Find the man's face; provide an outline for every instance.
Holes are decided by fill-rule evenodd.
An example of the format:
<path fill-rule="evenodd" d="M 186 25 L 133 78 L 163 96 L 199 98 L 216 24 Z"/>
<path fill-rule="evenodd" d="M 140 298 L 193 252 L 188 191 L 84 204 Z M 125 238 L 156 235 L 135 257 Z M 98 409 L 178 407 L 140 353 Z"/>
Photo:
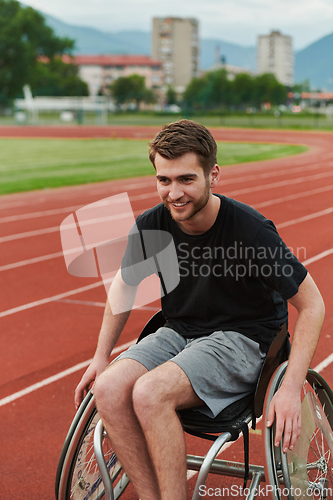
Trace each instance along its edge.
<path fill-rule="evenodd" d="M 211 193 L 211 176 L 205 177 L 204 172 L 195 153 L 187 153 L 180 157 L 173 160 L 165 159 L 157 153 L 155 159 L 155 163 L 158 193 L 162 201 L 166 207 L 170 211 L 171 215 L 176 222 L 183 222 L 194 218 L 206 205 L 209 200 Z"/>

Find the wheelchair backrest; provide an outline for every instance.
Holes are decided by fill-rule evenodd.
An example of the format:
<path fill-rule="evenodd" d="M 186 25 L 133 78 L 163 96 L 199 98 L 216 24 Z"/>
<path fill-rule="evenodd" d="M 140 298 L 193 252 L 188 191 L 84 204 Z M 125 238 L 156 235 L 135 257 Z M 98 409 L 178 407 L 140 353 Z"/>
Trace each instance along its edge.
<path fill-rule="evenodd" d="M 254 398 L 254 414 L 256 418 L 259 418 L 262 414 L 264 404 L 265 394 L 272 375 L 280 364 L 288 359 L 290 350 L 289 334 L 287 328 L 287 324 L 285 323 L 274 339 L 267 354 L 259 376 Z"/>
<path fill-rule="evenodd" d="M 163 315 L 161 310 L 160 310 L 154 314 L 148 321 L 141 332 L 141 333 L 137 341 L 138 342 L 150 334 L 156 332 L 156 330 L 164 325 L 166 321 Z"/>

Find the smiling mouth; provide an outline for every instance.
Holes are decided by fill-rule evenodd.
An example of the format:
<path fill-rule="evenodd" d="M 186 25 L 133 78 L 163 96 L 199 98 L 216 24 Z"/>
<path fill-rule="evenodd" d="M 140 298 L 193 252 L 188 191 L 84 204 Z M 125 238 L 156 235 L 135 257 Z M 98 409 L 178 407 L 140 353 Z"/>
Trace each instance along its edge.
<path fill-rule="evenodd" d="M 188 204 L 190 202 L 175 203 L 177 202 L 170 202 L 171 205 L 175 207 L 180 208 Z"/>

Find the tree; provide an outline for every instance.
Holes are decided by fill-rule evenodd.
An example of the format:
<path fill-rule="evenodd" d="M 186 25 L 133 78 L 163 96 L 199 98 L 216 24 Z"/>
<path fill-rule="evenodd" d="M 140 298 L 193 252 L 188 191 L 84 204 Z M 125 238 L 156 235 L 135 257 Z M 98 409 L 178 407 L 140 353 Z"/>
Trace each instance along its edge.
<path fill-rule="evenodd" d="M 221 110 L 235 106 L 239 108 L 245 107 L 252 105 L 259 107 L 264 103 L 279 104 L 286 102 L 288 90 L 284 85 L 277 81 L 273 74 L 265 74 L 254 77 L 245 73 L 236 75 L 235 80 L 229 80 L 228 75 L 225 69 L 209 72 L 200 78 L 192 79 L 184 92 L 183 97 L 184 106 L 188 109 L 199 110 Z"/>
<path fill-rule="evenodd" d="M 39 64 L 40 57 L 44 56 L 51 61 L 64 54 L 70 54 L 74 47 L 74 41 L 66 37 L 62 38 L 56 36 L 51 28 L 46 25 L 43 16 L 31 7 L 23 7 L 17 0 L 0 0 L 0 105 L 7 105 L 21 93 L 24 85 L 36 82 L 36 74 L 41 68 Z"/>
<path fill-rule="evenodd" d="M 246 73 L 237 74 L 231 84 L 231 97 L 232 103 L 238 108 L 242 108 L 247 107 L 252 104 L 253 93 L 254 89 L 254 80 L 252 76 Z"/>
<path fill-rule="evenodd" d="M 212 109 L 220 109 L 226 107 L 230 104 L 231 96 L 231 83 L 228 79 L 227 71 L 224 69 L 219 69 L 219 70 L 207 73 L 208 97 L 208 107 Z"/>
<path fill-rule="evenodd" d="M 274 75 L 269 73 L 265 73 L 257 76 L 254 79 L 253 100 L 255 105 L 259 108 L 262 103 L 278 104 L 286 103 L 288 91 L 286 87 L 278 81 Z"/>
<path fill-rule="evenodd" d="M 225 69 L 214 71 L 207 73 L 202 77 L 193 79 L 191 81 L 185 90 L 183 97 L 185 107 L 196 110 L 220 109 L 228 105 L 230 98 L 230 82 L 227 77 L 227 73 Z"/>
<path fill-rule="evenodd" d="M 39 61 L 36 66 L 36 70 L 33 76 L 31 84 L 32 91 L 35 96 L 89 96 L 89 89 L 87 83 L 81 80 L 78 73 L 79 69 L 77 65 L 69 62 L 64 62 L 60 57 L 52 59 L 48 62 Z"/>
<path fill-rule="evenodd" d="M 188 85 L 185 90 L 183 94 L 183 103 L 186 109 L 192 109 L 196 110 L 205 109 L 207 102 L 207 85 L 204 77 L 202 78 L 193 78 Z"/>
<path fill-rule="evenodd" d="M 309 79 L 306 79 L 302 81 L 302 82 L 294 84 L 291 89 L 292 92 L 295 93 L 299 93 L 299 94 L 303 92 L 311 92 L 311 87 Z"/>
<path fill-rule="evenodd" d="M 151 103 L 156 102 L 156 96 L 153 90 L 146 87 L 144 77 L 136 74 L 134 74 L 127 77 L 120 77 L 114 81 L 110 87 L 111 93 L 115 101 L 118 106 L 124 104 L 135 103 L 138 110 L 141 102 Z"/>
<path fill-rule="evenodd" d="M 178 103 L 177 94 L 175 89 L 173 86 L 169 85 L 167 89 L 166 96 L 166 104 L 170 106 L 170 105 L 174 105 Z"/>

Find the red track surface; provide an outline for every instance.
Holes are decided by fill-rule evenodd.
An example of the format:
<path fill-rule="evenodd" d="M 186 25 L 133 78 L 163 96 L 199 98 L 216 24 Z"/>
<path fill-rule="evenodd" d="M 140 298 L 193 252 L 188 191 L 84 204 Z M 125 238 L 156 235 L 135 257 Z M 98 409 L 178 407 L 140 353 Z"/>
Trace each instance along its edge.
<path fill-rule="evenodd" d="M 105 302 L 105 292 L 102 286 L 80 293 L 74 291 L 98 280 L 74 278 L 68 274 L 62 256 L 42 260 L 37 258 L 62 252 L 58 228 L 63 219 L 74 209 L 65 207 L 82 206 L 114 194 L 128 191 L 135 214 L 157 203 L 154 178 L 144 178 L 4 196 L 0 198 L 1 255 L 0 260 L 1 288 L 1 365 L 0 400 L 90 358 L 93 354 L 104 308 L 85 304 L 79 301 Z M 326 303 L 327 314 L 320 342 L 312 364 L 313 368 L 333 351 L 333 296 L 331 282 L 333 275 L 333 253 L 321 254 L 333 248 L 333 194 L 333 135 L 326 133 L 229 129 L 214 129 L 213 133 L 216 139 L 230 141 L 251 141 L 305 144 L 310 146 L 310 151 L 302 155 L 254 164 L 245 164 L 224 169 L 218 191 L 253 206 L 276 223 L 285 241 L 303 261 L 317 257 L 307 266 L 322 292 Z M 23 396 L 0 407 L 1 435 L 0 440 L 1 500 L 50 500 L 54 498 L 54 477 L 62 444 L 74 414 L 73 391 L 82 374 L 81 370 Z M 0 128 L 0 137 L 124 137 L 151 138 L 158 128 L 110 127 L 79 127 L 16 127 Z M 132 315 L 119 343 L 123 344 L 137 337 L 140 328 L 152 313 L 145 311 L 135 311 Z M 260 434 L 251 434 L 251 461 L 262 464 L 261 441 Z M 222 453 L 225 458 L 242 461 L 241 443 L 237 442 Z M 189 453 L 201 453 L 208 445 L 190 437 L 188 441 Z M 333 384 L 333 365 L 331 364 L 321 372 L 329 383 Z M 73 291 L 64 301 L 54 301 L 52 296 Z M 132 500 L 137 498 L 130 486 L 123 499 Z M 222 487 L 221 479 L 213 478 L 208 484 Z M 47 302 L 31 307 L 32 302 L 50 298 Z M 226 479 L 222 486 L 241 483 Z M 189 491 L 193 490 L 194 478 L 189 481 Z M 47 215 L 43 212 L 52 209 L 59 212 Z M 27 235 L 31 230 L 37 233 Z"/>

